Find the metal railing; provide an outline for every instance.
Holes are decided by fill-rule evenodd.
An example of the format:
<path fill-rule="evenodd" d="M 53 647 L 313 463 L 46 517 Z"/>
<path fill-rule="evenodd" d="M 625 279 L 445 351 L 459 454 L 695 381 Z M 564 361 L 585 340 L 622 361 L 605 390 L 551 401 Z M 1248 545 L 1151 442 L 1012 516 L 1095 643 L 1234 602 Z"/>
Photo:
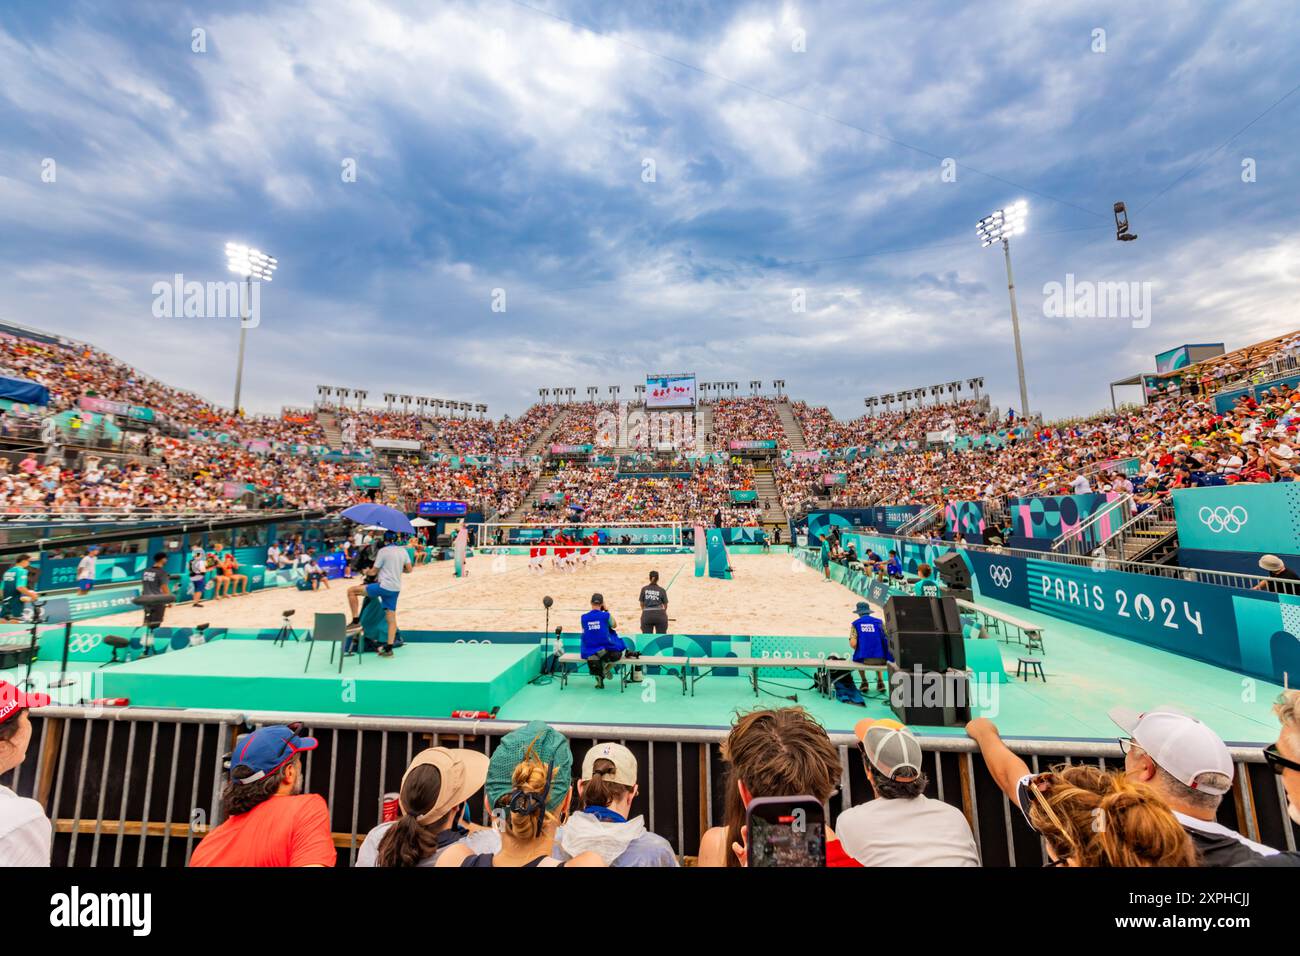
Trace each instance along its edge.
<path fill-rule="evenodd" d="M 917 531 L 925 528 L 937 517 L 942 514 L 943 506 L 939 504 L 932 504 L 927 506 L 900 525 L 895 530 L 895 534 L 902 537 L 907 537 Z"/>
<path fill-rule="evenodd" d="M 353 864 L 366 833 L 381 821 L 384 794 L 398 790 L 402 775 L 414 753 L 433 745 L 474 748 L 490 755 L 498 738 L 522 724 L 509 721 L 444 720 L 186 710 L 98 710 L 52 707 L 30 712 L 34 731 L 28 759 L 0 781 L 41 803 L 54 825 L 53 862 L 57 866 L 183 866 L 208 828 L 219 822 L 223 756 L 247 726 L 303 719 L 320 745 L 304 759 L 304 790 L 326 798 L 339 865 Z M 697 855 L 703 831 L 721 823 L 726 796 L 725 766 L 719 749 L 728 729 L 579 724 L 554 724 L 570 741 L 576 765 L 597 741 L 619 741 L 636 754 L 643 784 L 635 811 L 685 859 Z M 957 807 L 968 818 L 985 866 L 1040 866 L 1044 861 L 1041 841 L 993 782 L 973 741 L 963 736 L 921 736 L 928 795 Z M 1236 771 L 1233 791 L 1220 807 L 1217 821 L 1257 841 L 1288 851 L 1296 847 L 1296 831 L 1287 818 L 1285 792 L 1255 746 L 1230 747 Z M 1005 741 L 1036 772 L 1056 765 L 1087 762 L 1114 770 L 1123 766 L 1116 741 L 1027 739 Z M 840 812 L 873 796 L 852 734 L 832 733 L 842 764 L 838 791 L 827 801 L 827 818 L 833 828 Z M 474 817 L 482 822 L 482 796 L 476 793 L 469 802 Z"/>
<path fill-rule="evenodd" d="M 1173 502 L 1162 502 L 1137 512 L 1114 533 L 1104 544 L 1104 554 L 1108 559 L 1115 558 L 1127 560 L 1127 543 L 1141 536 L 1146 544 L 1153 547 L 1177 528 Z M 1158 525 L 1168 525 L 1170 530 L 1157 536 L 1150 533 Z"/>
<path fill-rule="evenodd" d="M 1053 552 L 1063 551 L 1075 554 L 1089 554 L 1104 546 L 1128 521 L 1127 517 L 1132 501 L 1132 495 L 1124 494 L 1113 501 L 1109 502 L 1080 524 L 1057 537 L 1053 542 L 1051 548 Z M 1118 517 L 1118 524 L 1115 531 L 1109 536 L 1102 538 L 1099 531 L 1101 524 L 1113 516 Z"/>
<path fill-rule="evenodd" d="M 1297 582 L 1284 581 L 1260 575 L 1175 566 L 1111 558 L 1105 556 L 1077 555 L 1063 552 L 992 546 L 968 542 L 954 547 L 989 554 L 1004 554 L 1031 560 L 1069 564 L 1096 570 L 1111 570 L 1181 579 L 1190 582 L 1250 590 L 1265 581 L 1270 582 L 1270 588 L 1292 594 L 1300 594 Z M 876 536 L 914 544 L 916 540 L 895 534 L 876 532 Z"/>

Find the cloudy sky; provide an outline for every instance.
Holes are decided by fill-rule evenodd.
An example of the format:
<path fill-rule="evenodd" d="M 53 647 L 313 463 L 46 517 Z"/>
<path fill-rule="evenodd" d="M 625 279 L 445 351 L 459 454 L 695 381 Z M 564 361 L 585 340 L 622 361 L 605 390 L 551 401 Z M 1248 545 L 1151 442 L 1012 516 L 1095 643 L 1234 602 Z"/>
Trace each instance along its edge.
<path fill-rule="evenodd" d="M 163 379 L 229 404 L 233 388 L 238 320 L 155 316 L 155 282 L 225 280 L 222 244 L 238 238 L 277 255 L 281 268 L 261 298 L 261 326 L 249 332 L 244 404 L 260 412 L 313 401 L 318 382 L 488 403 L 493 415 L 522 411 L 541 387 L 631 385 L 649 371 L 695 370 L 704 381 L 784 378 L 790 393 L 856 416 L 864 396 L 982 374 L 1002 408 L 1018 405 L 1003 256 L 974 237 L 978 218 L 1021 197 L 1030 203 L 1028 231 L 1012 243 L 1031 405 L 1052 415 L 1090 412 L 1108 404 L 1108 381 L 1152 368 L 1154 353 L 1185 342 L 1243 343 L 1300 327 L 1300 6 L 1271 0 L 1149 3 L 755 2 L 314 0 L 301 3 L 6 0 L 0 21 L 0 318 L 85 339 Z M 1076 287 L 1124 281 L 1150 293 L 1145 315 L 1054 315 L 1044 289 L 1072 275 Z M 1137 242 L 1114 240 L 1114 201 L 1126 201 Z"/>

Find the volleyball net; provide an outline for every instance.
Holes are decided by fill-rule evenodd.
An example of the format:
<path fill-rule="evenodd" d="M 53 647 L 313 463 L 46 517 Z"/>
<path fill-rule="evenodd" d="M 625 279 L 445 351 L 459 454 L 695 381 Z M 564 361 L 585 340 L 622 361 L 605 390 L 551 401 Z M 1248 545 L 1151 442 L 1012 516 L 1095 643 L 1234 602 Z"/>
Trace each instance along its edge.
<path fill-rule="evenodd" d="M 604 553 L 639 553 L 648 548 L 685 549 L 685 525 L 679 521 L 649 522 L 614 522 L 594 523 L 559 521 L 549 523 L 486 521 L 470 526 L 480 547 L 530 547 L 561 544 L 561 540 L 586 546 L 596 545 Z"/>

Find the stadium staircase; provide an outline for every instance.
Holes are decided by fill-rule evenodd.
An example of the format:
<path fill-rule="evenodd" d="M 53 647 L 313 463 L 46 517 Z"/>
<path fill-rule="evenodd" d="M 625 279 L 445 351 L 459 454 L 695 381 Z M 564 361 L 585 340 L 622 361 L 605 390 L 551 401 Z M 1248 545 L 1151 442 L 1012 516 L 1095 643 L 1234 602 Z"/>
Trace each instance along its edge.
<path fill-rule="evenodd" d="M 336 416 L 332 411 L 318 410 L 316 417 L 319 425 L 324 433 L 326 444 L 333 450 L 342 450 L 342 439 L 341 430 Z"/>
<path fill-rule="evenodd" d="M 548 471 L 544 470 L 533 483 L 522 498 L 519 506 L 500 520 L 506 523 L 516 523 L 524 521 L 524 517 L 535 501 L 548 492 L 557 477 L 557 471 L 553 470 Z"/>
<path fill-rule="evenodd" d="M 1178 535 L 1172 503 L 1163 503 L 1142 511 L 1120 527 L 1115 533 L 1102 544 L 1102 553 L 1107 559 L 1148 564 L 1167 565 L 1176 563 L 1178 551 Z"/>
<path fill-rule="evenodd" d="M 714 429 L 712 404 L 701 403 L 696 406 L 697 426 L 697 431 L 705 436 L 705 447 L 700 451 L 705 452 L 717 450 L 717 444 L 711 440 Z"/>
<path fill-rule="evenodd" d="M 455 455 L 454 449 L 445 439 L 438 428 L 435 421 L 426 421 L 423 426 L 429 445 L 434 452 L 446 455 Z"/>
<path fill-rule="evenodd" d="M 762 505 L 762 515 L 760 521 L 764 526 L 775 525 L 788 526 L 788 516 L 781 502 L 781 498 L 770 464 L 764 463 L 755 465 L 753 486 Z"/>
<path fill-rule="evenodd" d="M 785 435 L 785 446 L 793 451 L 807 451 L 806 439 L 802 427 L 794 413 L 789 398 L 783 398 L 777 404 L 777 410 L 782 423 Z"/>
<path fill-rule="evenodd" d="M 546 427 L 541 430 L 537 436 L 530 444 L 525 452 L 525 456 L 544 455 L 544 450 L 552 437 L 567 416 L 567 411 L 560 411 Z"/>
<path fill-rule="evenodd" d="M 375 458 L 375 471 L 381 479 L 382 498 L 384 502 L 397 502 L 403 504 L 400 484 L 392 472 L 390 463 L 380 455 Z"/>

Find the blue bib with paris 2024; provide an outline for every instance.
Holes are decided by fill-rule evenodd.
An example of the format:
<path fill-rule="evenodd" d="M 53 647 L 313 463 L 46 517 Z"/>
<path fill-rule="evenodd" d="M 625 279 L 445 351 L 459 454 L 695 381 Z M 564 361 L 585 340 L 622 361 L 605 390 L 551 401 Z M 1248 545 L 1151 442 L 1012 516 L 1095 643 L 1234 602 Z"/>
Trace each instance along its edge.
<path fill-rule="evenodd" d="M 581 640 L 580 655 L 588 658 L 603 649 L 623 649 L 612 637 L 609 625 L 610 615 L 607 610 L 594 609 L 581 616 Z"/>

